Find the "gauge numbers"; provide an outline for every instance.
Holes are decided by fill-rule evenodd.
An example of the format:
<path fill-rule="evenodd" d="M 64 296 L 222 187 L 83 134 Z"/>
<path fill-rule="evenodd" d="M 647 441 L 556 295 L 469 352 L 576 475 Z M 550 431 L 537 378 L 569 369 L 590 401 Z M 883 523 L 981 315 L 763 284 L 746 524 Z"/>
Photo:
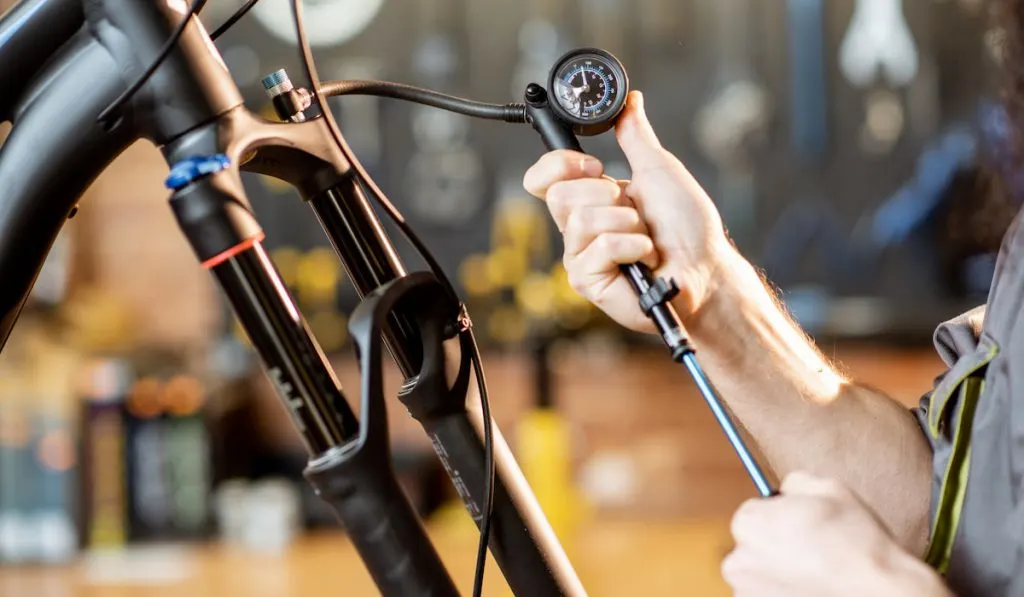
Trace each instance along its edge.
<path fill-rule="evenodd" d="M 571 58 L 558 67 L 552 81 L 554 94 L 559 105 L 569 114 L 580 120 L 592 121 L 615 115 L 618 100 L 622 93 L 618 69 L 601 56 L 588 53 Z"/>

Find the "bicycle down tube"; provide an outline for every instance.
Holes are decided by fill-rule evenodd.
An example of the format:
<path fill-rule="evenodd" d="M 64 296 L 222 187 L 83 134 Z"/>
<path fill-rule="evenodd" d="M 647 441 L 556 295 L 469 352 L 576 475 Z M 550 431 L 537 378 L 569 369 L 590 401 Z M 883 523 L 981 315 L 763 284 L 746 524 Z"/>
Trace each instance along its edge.
<path fill-rule="evenodd" d="M 239 170 L 275 176 L 293 185 L 313 209 L 362 297 L 407 274 L 368 201 L 374 187 L 360 180 L 349 150 L 333 144 L 321 118 L 299 123 L 271 123 L 248 111 L 234 82 L 196 17 L 178 44 L 110 131 L 96 124 L 96 116 L 142 72 L 186 13 L 183 0 L 26 0 L 0 18 L 0 82 L 8 83 L 0 108 L 13 127 L 0 152 L 0 278 L 0 349 L 7 339 L 53 241 L 88 185 L 130 144 L 143 138 L 157 144 L 171 168 L 172 210 L 201 263 L 211 271 L 232 306 L 303 437 L 313 463 L 355 452 L 368 441 L 365 420 L 357 419 L 327 361 L 261 245 L 262 231 L 244 196 Z M 358 501 L 334 505 L 384 595 L 455 594 L 452 582 L 414 513 L 387 470 L 369 476 L 367 463 L 353 461 L 348 464 Z M 583 595 L 584 590 L 494 423 L 496 476 L 491 551 L 514 593 L 521 595 Z M 483 501 L 483 417 L 465 395 L 426 396 L 416 390 L 425 351 L 412 314 L 396 313 L 381 332 L 407 381 L 399 397 L 427 432 L 470 511 Z M 390 521 L 392 542 L 379 542 L 380 529 L 358 526 L 368 515 Z M 457 344 L 449 345 L 451 361 L 469 367 Z"/>

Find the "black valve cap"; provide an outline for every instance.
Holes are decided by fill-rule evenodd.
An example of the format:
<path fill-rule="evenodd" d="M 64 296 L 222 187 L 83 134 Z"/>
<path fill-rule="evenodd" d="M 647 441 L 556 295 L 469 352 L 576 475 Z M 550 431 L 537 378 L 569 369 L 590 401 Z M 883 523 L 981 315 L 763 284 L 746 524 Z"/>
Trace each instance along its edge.
<path fill-rule="evenodd" d="M 524 97 L 526 101 L 531 103 L 542 102 L 546 100 L 546 92 L 538 83 L 530 83 L 526 88 Z"/>

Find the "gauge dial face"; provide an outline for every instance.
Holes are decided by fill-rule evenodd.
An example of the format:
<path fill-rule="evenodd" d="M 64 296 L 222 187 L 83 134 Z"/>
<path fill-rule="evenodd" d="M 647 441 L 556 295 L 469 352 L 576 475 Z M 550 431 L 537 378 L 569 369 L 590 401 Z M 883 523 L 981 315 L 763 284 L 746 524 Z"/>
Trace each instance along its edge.
<path fill-rule="evenodd" d="M 552 80 L 552 91 L 559 106 L 570 116 L 581 121 L 593 122 L 616 116 L 624 98 L 624 93 L 621 67 L 610 59 L 595 53 L 583 53 L 569 58 L 556 67 Z"/>

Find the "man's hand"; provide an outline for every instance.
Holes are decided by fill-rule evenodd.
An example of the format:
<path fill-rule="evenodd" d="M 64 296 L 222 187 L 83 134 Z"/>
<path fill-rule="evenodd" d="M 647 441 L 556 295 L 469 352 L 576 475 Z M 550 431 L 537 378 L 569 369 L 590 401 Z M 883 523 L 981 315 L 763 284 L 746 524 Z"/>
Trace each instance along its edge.
<path fill-rule="evenodd" d="M 780 488 L 782 496 L 746 501 L 736 512 L 731 527 L 736 546 L 722 563 L 723 578 L 732 588 L 736 597 L 893 597 L 911 595 L 918 597 L 953 597 L 936 573 L 925 564 L 901 549 L 872 512 L 849 490 L 837 482 L 797 472 L 788 476 Z"/>
<path fill-rule="evenodd" d="M 632 181 L 616 181 L 603 175 L 603 165 L 595 158 L 564 149 L 547 153 L 524 174 L 524 189 L 545 202 L 564 238 L 564 262 L 572 287 L 619 323 L 634 330 L 654 332 L 653 326 L 639 308 L 636 295 L 617 266 L 642 261 L 651 267 L 659 277 L 674 278 L 680 286 L 680 297 L 673 303 L 684 319 L 696 311 L 711 293 L 721 253 L 731 251 L 717 208 L 682 163 L 661 145 L 644 112 L 641 95 L 634 90 L 616 124 L 615 135 L 632 171 Z"/>

